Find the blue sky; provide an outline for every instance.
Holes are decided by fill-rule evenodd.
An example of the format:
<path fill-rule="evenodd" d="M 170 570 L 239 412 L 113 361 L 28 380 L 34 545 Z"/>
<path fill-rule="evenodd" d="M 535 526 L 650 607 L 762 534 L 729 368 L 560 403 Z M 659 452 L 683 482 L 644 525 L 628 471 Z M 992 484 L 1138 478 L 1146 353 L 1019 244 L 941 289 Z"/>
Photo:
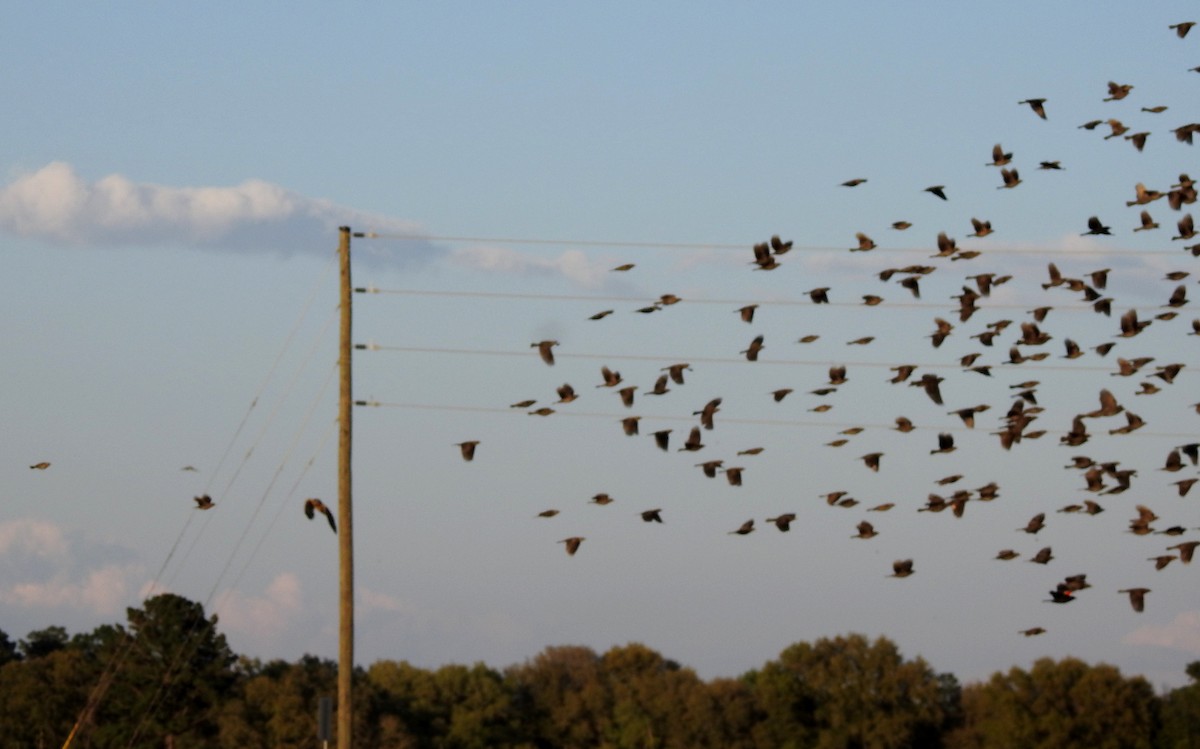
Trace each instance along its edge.
<path fill-rule="evenodd" d="M 1166 452 L 1196 433 L 1194 303 L 1133 339 L 1116 339 L 1118 313 L 1132 306 L 1150 320 L 1180 282 L 1195 296 L 1195 260 L 1171 239 L 1181 212 L 1150 204 L 1161 229 L 1136 233 L 1135 183 L 1165 191 L 1197 162 L 1169 130 L 1199 120 L 1200 38 L 1168 30 L 1195 10 L 1189 3 L 1017 3 L 999 10 L 961 3 L 862 3 L 807 9 L 794 4 L 404 4 L 340 7 L 302 3 L 186 7 L 49 3 L 0 9 L 6 39 L 0 93 L 13 104 L 0 177 L 0 329 L 4 343 L 0 483 L 0 628 L 14 637 L 56 623 L 76 632 L 118 619 L 156 585 L 208 603 L 238 651 L 265 658 L 336 654 L 336 542 L 326 527 L 303 519 L 304 497 L 334 498 L 336 226 L 383 234 L 354 242 L 356 284 L 382 291 L 355 297 L 355 363 L 355 396 L 385 405 L 355 410 L 355 499 L 360 661 L 519 663 L 549 645 L 642 642 L 712 678 L 756 668 L 792 642 L 854 631 L 894 638 L 905 652 L 970 681 L 1047 654 L 1110 662 L 1162 685 L 1177 684 L 1200 649 L 1200 617 L 1189 566 L 1146 562 L 1180 538 L 1124 532 L 1139 503 L 1157 511 L 1159 527 L 1197 525 L 1195 509 L 1170 484 L 1197 471 L 1159 472 Z M 1131 491 L 1098 498 L 1107 512 L 1090 518 L 1054 511 L 1088 497 L 1079 474 L 1061 469 L 1075 453 L 1139 469 Z M 1002 452 L 993 436 L 1016 382 L 1036 378 L 1044 437 Z M 1077 450 L 1058 445 L 1074 414 L 1095 409 L 1103 387 L 1148 423 L 1132 435 L 1107 435 L 1121 419 L 1091 421 L 1092 441 Z M 1066 290 L 1042 290 L 1048 261 L 1075 277 L 1108 266 L 1115 316 L 1097 315 Z M 1046 362 L 1002 366 L 1028 309 L 1051 304 Z M 929 495 L 992 482 L 1001 484 L 1000 500 L 969 503 L 964 518 L 915 512 Z M 1013 275 L 968 323 L 956 321 L 953 296 L 982 271 Z M 944 376 L 945 408 L 886 378 L 901 362 Z M 724 404 L 701 452 L 676 452 L 698 409 L 715 396 Z M 750 246 L 777 233 L 796 243 L 776 272 L 752 272 Z M 936 264 L 917 301 L 878 271 L 913 263 Z M 582 395 L 544 420 L 507 407 L 527 397 L 549 404 L 565 381 Z M 1067 607 L 1042 602 L 1057 580 L 1084 571 L 1095 586 Z M 1113 117 L 1151 134 L 1143 151 L 1081 123 Z M 674 431 L 670 454 L 620 432 L 619 418 Z M 597 385 L 603 363 L 640 387 L 634 410 Z M 713 458 L 746 465 L 745 486 L 704 478 L 693 464 Z M 1111 355 L 1062 360 L 1062 339 L 1120 342 Z M 968 261 L 930 260 L 939 231 L 984 254 Z M 659 397 L 645 395 L 665 365 L 691 361 L 686 383 Z M 1007 191 L 990 159 L 995 142 L 1012 152 L 1023 183 Z M 851 381 L 814 413 L 831 364 L 846 364 Z M 1155 356 L 1141 378 L 1114 378 L 1115 357 Z M 1015 320 L 991 350 L 969 337 L 1002 317 Z M 1133 586 L 1153 588 L 1140 616 L 1115 591 Z M 990 380 L 956 366 L 971 351 L 996 367 Z M 959 326 L 943 348 L 929 346 L 935 316 Z M 557 338 L 558 364 L 546 368 L 528 345 Z M 972 432 L 947 410 L 989 403 Z M 1172 385 L 1143 375 L 1175 360 L 1188 365 Z M 649 315 L 631 312 L 670 292 L 685 301 Z M 787 535 L 762 522 L 787 510 L 800 517 Z M 1081 237 L 1092 214 L 1113 227 L 1113 237 Z M 1109 80 L 1135 85 L 1127 99 L 1103 103 Z M 930 456 L 940 430 L 956 435 L 957 452 Z M 912 557 L 918 574 L 889 580 L 892 560 Z M 754 365 L 738 355 L 760 333 L 768 346 Z M 820 496 L 841 489 L 863 504 L 830 508 Z M 1015 530 L 1039 511 L 1048 525 L 1035 539 Z M 856 231 L 872 236 L 879 250 L 849 254 Z M 829 285 L 834 305 L 812 306 L 804 292 Z M 990 219 L 996 234 L 972 240 L 970 218 Z M 481 440 L 475 461 L 462 462 L 454 442 Z M 849 538 L 864 518 L 882 532 L 870 541 Z M 921 427 L 907 436 L 887 428 L 903 413 Z M 218 508 L 199 515 L 190 497 L 208 491 Z M 638 511 L 663 507 L 663 526 L 642 524 Z M 752 516 L 761 527 L 747 538 L 727 533 Z M 1025 561 L 1044 545 L 1057 557 L 1044 567 Z M 827 446 L 848 426 L 865 427 L 843 447 Z M 1046 97 L 1047 121 L 1017 101 Z M 588 537 L 570 559 L 557 540 Z M 1158 382 L 1163 392 L 1135 397 L 1140 381 Z M 858 456 L 885 452 L 878 474 Z M 1023 553 L 1007 564 L 991 558 L 1003 547 Z M 599 491 L 618 498 L 605 508 L 587 503 Z M 761 304 L 749 326 L 733 310 Z M 922 191 L 942 184 L 947 202 Z M 934 480 L 964 474 L 945 490 Z"/>

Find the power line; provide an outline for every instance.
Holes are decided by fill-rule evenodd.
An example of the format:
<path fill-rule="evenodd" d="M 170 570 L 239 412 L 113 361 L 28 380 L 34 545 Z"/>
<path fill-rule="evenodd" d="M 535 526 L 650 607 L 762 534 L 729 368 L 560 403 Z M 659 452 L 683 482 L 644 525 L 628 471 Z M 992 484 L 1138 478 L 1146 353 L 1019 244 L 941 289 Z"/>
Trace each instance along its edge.
<path fill-rule="evenodd" d="M 749 252 L 755 243 L 677 242 L 628 241 L 569 239 L 491 237 L 424 234 L 400 234 L 365 232 L 354 235 L 361 238 L 405 242 L 469 242 L 503 244 L 547 245 L 585 247 L 606 247 L 628 249 L 720 250 Z M 1179 249 L 1155 250 L 1124 248 L 1110 248 L 1066 249 L 1059 247 L 997 247 L 976 250 L 982 254 L 1038 254 L 1119 256 L 1124 255 L 1179 255 Z M 792 244 L 791 251 L 810 252 L 847 252 L 856 251 L 847 246 L 811 245 Z M 931 242 L 929 246 L 915 247 L 876 247 L 868 252 L 891 253 L 928 253 L 935 245 Z"/>

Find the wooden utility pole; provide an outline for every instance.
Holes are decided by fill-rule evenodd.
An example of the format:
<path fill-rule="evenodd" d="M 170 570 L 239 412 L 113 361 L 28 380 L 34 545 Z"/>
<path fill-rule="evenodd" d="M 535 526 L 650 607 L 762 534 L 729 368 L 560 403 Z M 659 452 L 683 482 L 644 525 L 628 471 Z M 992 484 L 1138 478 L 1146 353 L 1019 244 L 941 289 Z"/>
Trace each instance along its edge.
<path fill-rule="evenodd" d="M 351 487 L 351 411 L 353 405 L 351 387 L 351 333 L 352 327 L 351 302 L 352 294 L 350 256 L 351 229 L 344 226 L 340 227 L 339 256 L 341 269 L 339 363 L 340 387 L 339 394 L 338 497 L 339 581 L 339 655 L 337 697 L 337 749 L 352 749 L 353 702 L 351 697 L 354 666 L 354 604 L 353 537 Z"/>

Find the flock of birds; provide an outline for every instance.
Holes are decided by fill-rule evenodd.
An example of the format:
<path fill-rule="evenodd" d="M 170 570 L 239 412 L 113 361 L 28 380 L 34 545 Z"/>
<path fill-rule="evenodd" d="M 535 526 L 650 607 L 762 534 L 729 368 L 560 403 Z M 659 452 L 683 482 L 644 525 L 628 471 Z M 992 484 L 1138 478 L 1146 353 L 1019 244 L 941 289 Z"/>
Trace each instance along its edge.
<path fill-rule="evenodd" d="M 1041 328 L 1053 305 L 1030 309 L 1030 320 L 994 320 L 968 337 L 992 348 L 1013 323 L 1020 332 L 1010 345 L 1003 366 L 1042 361 L 1051 355 L 1045 349 L 1030 353 L 1055 337 Z M 966 276 L 955 306 L 934 320 L 929 340 L 935 350 L 984 308 L 993 290 L 1014 279 L 1009 274 L 982 272 Z M 1124 424 L 1107 429 L 1109 435 L 1130 434 L 1147 424 L 1108 388 L 1101 388 L 1096 409 L 1074 415 L 1058 442 L 1071 448 L 1086 444 L 1099 421 L 1120 417 Z M 1184 281 L 1191 272 L 1173 269 L 1164 279 L 1177 284 L 1152 319 L 1142 319 L 1133 307 L 1122 313 L 1110 339 L 1086 350 L 1105 358 L 1121 340 L 1135 338 L 1151 325 L 1168 325 L 1189 302 Z M 994 433 L 1003 449 L 1045 436 L 1046 429 L 1031 429 L 1044 409 L 1037 405 L 1037 381 L 1029 380 L 1010 385 L 1014 400 Z M 1070 278 L 1050 262 L 1042 291 L 1075 294 L 1098 315 L 1111 316 L 1114 299 L 1105 294 L 1111 269 L 1101 268 Z M 1099 461 L 1077 454 L 1066 468 L 1080 472 L 1085 490 L 1096 497 L 1117 495 L 1130 489 L 1138 470 L 1122 467 L 1119 461 Z M 1159 228 L 1146 207 L 1164 198 L 1167 206 L 1178 213 L 1197 201 L 1197 187 L 1185 172 L 1165 191 L 1137 183 L 1127 207 L 1141 207 L 1136 233 Z M 638 385 L 625 383 L 620 373 L 604 365 L 598 387 L 616 392 L 625 408 L 633 408 L 638 397 L 663 395 L 683 385 L 692 365 L 679 361 L 663 366 L 652 387 L 638 395 Z M 930 493 L 920 512 L 949 512 L 961 518 L 971 502 L 993 502 L 1001 493 L 995 481 L 973 489 L 953 489 L 964 477 L 955 473 L 936 482 L 951 494 Z M 917 374 L 918 364 L 892 365 L 890 383 L 919 387 L 933 404 L 944 406 L 941 388 L 944 378 L 930 371 Z M 882 282 L 894 280 L 914 298 L 921 299 L 921 282 L 935 272 L 947 273 L 945 263 L 888 268 L 878 274 Z M 715 397 L 691 414 L 698 420 L 677 450 L 696 453 L 704 447 L 705 432 L 713 430 L 724 399 Z M 794 244 L 777 235 L 752 247 L 752 271 L 775 271 Z M 1127 530 L 1134 535 L 1182 536 L 1190 530 L 1180 525 L 1155 529 L 1159 516 L 1147 506 L 1139 504 Z M 1134 395 L 1152 395 L 1173 384 L 1187 364 L 1178 362 L 1156 366 Z M 1131 129 L 1115 118 L 1090 120 L 1078 127 L 1090 131 L 1106 124 L 1111 131 L 1104 139 L 1122 137 L 1142 151 L 1151 132 Z M 549 416 L 580 397 L 574 386 L 565 383 L 557 388 L 558 400 L 547 407 L 530 398 L 510 404 L 535 416 Z M 1160 470 L 1175 473 L 1200 464 L 1200 441 L 1172 447 Z M 1189 565 L 1200 540 L 1183 540 L 1148 558 L 1159 571 L 1176 561 Z M 1085 574 L 1068 575 L 1049 592 L 1049 602 L 1066 605 L 1091 586 Z M 995 143 L 987 167 L 1000 167 L 1003 190 L 1023 184 L 1010 152 Z M 938 233 L 933 260 L 958 261 L 981 257 L 982 250 L 961 248 L 945 231 Z M 695 464 L 710 479 L 722 474 L 731 486 L 741 486 L 746 467 L 712 459 Z M 846 365 L 830 366 L 827 383 L 808 392 L 822 399 L 832 395 L 848 380 Z M 1129 377 L 1142 374 L 1154 357 L 1117 358 L 1114 376 Z M 961 371 L 991 377 L 996 364 L 984 363 L 981 352 L 959 357 Z M 307 498 L 302 508 L 309 521 L 322 514 L 335 534 L 337 529 L 333 511 L 318 498 Z M 991 405 L 982 403 L 949 411 L 970 430 Z M 634 311 L 649 315 L 685 301 L 675 294 L 668 294 Z M 557 340 L 541 340 L 530 344 L 545 365 L 554 366 Z M 1197 238 L 1190 212 L 1177 219 L 1172 241 Z M 1058 512 L 1097 515 L 1105 510 L 1095 498 L 1061 508 Z M 1149 587 L 1120 588 L 1136 612 L 1143 612 Z M 1109 81 L 1104 102 L 1124 101 L 1136 86 Z M 860 502 L 842 490 L 821 495 L 828 505 L 851 509 Z M 765 346 L 765 335 L 756 335 L 739 354 L 749 362 L 757 362 Z M 1177 141 L 1190 145 L 1200 129 L 1200 122 L 1171 129 Z M 939 432 L 932 456 L 957 450 L 952 432 Z M 913 559 L 897 559 L 889 577 L 906 578 L 916 573 Z M 1092 215 L 1083 236 L 1111 236 L 1111 227 Z M 455 443 L 464 461 L 473 461 L 481 444 L 478 439 Z M 798 516 L 790 511 L 764 520 L 786 533 Z M 1062 358 L 1072 360 L 1089 355 L 1081 345 L 1066 337 Z M 885 453 L 873 450 L 860 456 L 867 470 L 879 472 Z M 1043 120 L 1049 119 L 1044 97 L 1019 101 Z M 991 222 L 972 217 L 972 238 L 981 239 L 993 233 Z M 878 247 L 871 237 L 860 231 L 850 252 L 868 252 Z M 672 428 L 651 432 L 658 450 L 671 450 Z M 1037 513 L 1020 531 L 1034 536 L 1045 527 L 1045 513 Z M 867 540 L 879 535 L 873 523 L 862 519 L 853 538 Z M 851 426 L 826 445 L 839 448 L 865 429 Z M 829 304 L 829 287 L 818 287 L 805 292 L 813 304 Z M 624 435 L 639 435 L 640 415 L 620 418 Z M 1173 482 L 1179 497 L 1186 497 L 1200 477 L 1192 476 Z M 586 537 L 570 536 L 560 540 L 569 555 L 576 555 Z M 663 523 L 662 507 L 639 511 L 644 523 Z M 1045 565 L 1056 557 L 1048 545 L 1031 556 L 1030 562 Z M 753 325 L 758 303 L 736 309 L 741 322 Z M 892 429 L 905 434 L 917 429 L 908 417 L 897 416 Z M 757 529 L 754 518 L 727 533 L 746 537 Z M 207 493 L 193 498 L 198 511 L 212 509 L 216 503 Z M 924 190 L 942 201 L 950 201 L 945 185 L 932 185 Z M 1003 548 L 994 558 L 1006 562 L 1021 556 L 1018 551 Z M 1186 38 L 1194 23 L 1171 25 L 1179 38 Z M 598 493 L 589 502 L 602 506 L 615 501 L 608 494 Z M 884 303 L 882 296 L 867 294 L 861 300 L 868 307 Z M 782 387 L 769 394 L 781 403 L 794 389 Z M 843 188 L 858 188 L 869 180 L 860 177 L 840 183 Z M 1038 170 L 1063 170 L 1057 161 L 1041 161 Z M 896 506 L 889 501 L 867 509 L 882 514 Z M 738 457 L 758 455 L 762 446 L 737 451 Z M 1184 246 L 1185 251 L 1200 258 L 1200 242 Z M 615 311 L 608 309 L 589 316 L 592 321 L 603 320 Z M 906 232 L 913 224 L 896 220 L 890 228 Z M 1042 634 L 1046 629 L 1037 626 L 1019 632 L 1027 636 Z M 870 345 L 872 335 L 846 342 L 850 345 Z M 1168 108 L 1159 104 L 1140 111 L 1157 115 Z M 611 269 L 622 274 L 636 268 L 632 262 Z M 834 407 L 825 402 L 809 410 L 820 414 Z M 1200 320 L 1192 319 L 1190 334 L 1200 336 Z M 549 508 L 537 516 L 552 519 L 560 510 Z M 44 472 L 51 464 L 43 460 L 29 467 Z M 814 343 L 820 335 L 800 337 L 798 344 Z"/>
<path fill-rule="evenodd" d="M 1007 360 L 987 362 L 984 352 L 973 352 L 957 359 L 962 372 L 992 378 L 994 368 L 1041 361 L 1052 355 L 1043 347 L 1056 336 L 1042 329 L 1053 304 L 1032 308 L 1026 320 L 997 319 L 968 334 L 984 348 L 998 347 L 1010 325 L 1020 333 L 1008 343 Z M 1137 337 L 1151 325 L 1168 326 L 1190 302 L 1185 283 L 1190 270 L 1170 270 L 1163 279 L 1175 285 L 1152 317 L 1145 319 L 1132 306 L 1118 316 L 1106 340 L 1087 348 L 1064 337 L 1062 359 L 1105 358 L 1119 343 Z M 1147 424 L 1109 388 L 1099 388 L 1097 408 L 1074 415 L 1058 439 L 1061 445 L 1074 448 L 1087 443 L 1097 428 L 1111 436 L 1131 434 Z M 997 288 L 1013 280 L 1012 274 L 981 272 L 965 276 L 955 304 L 934 320 L 927 337 L 935 350 L 952 336 L 959 336 Z M 1127 206 L 1141 209 L 1136 233 L 1159 228 L 1147 207 L 1161 200 L 1173 211 L 1180 212 L 1172 242 L 1198 238 L 1188 208 L 1197 201 L 1197 187 L 1185 172 L 1175 184 L 1158 191 L 1137 182 Z M 1100 461 L 1077 454 L 1066 468 L 1080 472 L 1084 489 L 1096 498 L 1066 505 L 1058 512 L 1095 515 L 1105 511 L 1097 499 L 1128 491 L 1139 472 L 1116 461 Z M 963 249 L 945 230 L 937 235 L 934 263 L 888 268 L 878 274 L 881 282 L 894 282 L 919 301 L 925 279 L 983 255 L 982 249 Z M 1116 300 L 1107 293 L 1111 268 L 1098 268 L 1076 276 L 1064 274 L 1052 261 L 1040 286 L 1045 295 L 1072 295 L 1108 321 Z M 1048 434 L 1035 423 L 1045 409 L 1038 405 L 1036 379 L 1010 385 L 1013 400 L 994 434 L 1003 450 Z M 631 409 L 643 396 L 660 396 L 683 386 L 692 364 L 677 362 L 664 365 L 650 388 L 640 390 L 608 366 L 601 367 L 599 387 L 617 393 L 623 406 Z M 955 473 L 936 482 L 950 494 L 931 493 L 919 512 L 963 514 L 971 502 L 991 502 L 1000 496 L 1000 486 L 994 481 L 974 489 L 955 488 L 964 477 Z M 1111 376 L 1144 378 L 1136 395 L 1152 395 L 1171 385 L 1188 366 L 1183 362 L 1151 365 L 1154 357 L 1117 357 Z M 943 407 L 942 377 L 915 364 L 898 364 L 888 382 L 920 388 L 932 403 Z M 676 450 L 691 453 L 703 450 L 706 432 L 714 429 L 723 401 L 716 397 L 691 414 L 697 418 Z M 768 272 L 780 269 L 794 244 L 776 235 L 752 246 L 751 270 Z M 1156 529 L 1159 518 L 1148 506 L 1139 504 L 1127 530 L 1134 535 L 1182 536 L 1190 530 L 1180 525 Z M 575 387 L 566 382 L 557 388 L 558 399 L 548 406 L 526 398 L 510 405 L 536 416 L 549 416 L 581 397 Z M 1089 121 L 1078 127 L 1089 132 L 1106 123 L 1112 132 L 1105 139 L 1122 137 L 1142 152 L 1151 132 L 1132 129 L 1113 117 Z M 1024 185 L 1010 152 L 997 142 L 984 166 L 1000 168 L 1002 190 Z M 1189 442 L 1171 448 L 1161 470 L 1173 473 L 1196 467 L 1200 460 L 1200 442 Z M 1200 540 L 1183 540 L 1148 558 L 1158 571 L 1175 561 L 1189 565 Z M 1048 602 L 1066 605 L 1091 586 L 1085 573 L 1066 577 L 1049 592 Z M 710 479 L 722 474 L 731 486 L 741 486 L 747 467 L 712 458 L 695 464 Z M 828 382 L 808 392 L 822 399 L 833 395 L 848 379 L 846 365 L 834 365 L 828 369 Z M 991 405 L 982 403 L 947 411 L 970 430 Z M 553 367 L 560 342 L 548 339 L 529 344 L 544 364 Z M 675 294 L 667 294 L 633 311 L 649 315 L 686 301 Z M 1119 588 L 1135 612 L 1143 612 L 1150 587 Z M 1109 82 L 1103 102 L 1119 102 L 1131 97 L 1135 85 Z M 1093 215 L 1086 220 L 1081 236 L 1112 236 L 1112 227 Z M 767 344 L 760 333 L 738 352 L 748 362 L 758 361 Z M 949 454 L 957 449 L 952 431 L 940 432 L 930 455 Z M 860 504 L 847 491 L 822 494 L 828 505 L 847 508 Z M 659 450 L 671 451 L 674 431 L 668 427 L 649 432 Z M 1189 123 L 1171 129 L 1178 142 L 1191 145 L 1200 123 Z M 897 559 L 889 577 L 906 578 L 916 573 L 913 559 Z M 482 444 L 475 439 L 455 443 L 464 461 L 473 461 Z M 1050 120 L 1045 97 L 1019 101 L 1043 120 Z M 867 234 L 859 231 L 850 252 L 871 252 L 879 245 Z M 885 453 L 873 450 L 860 456 L 867 470 L 879 473 Z M 972 238 L 981 239 L 993 233 L 992 223 L 972 216 Z M 786 513 L 765 519 L 781 532 L 788 532 L 797 514 Z M 830 304 L 830 287 L 818 287 L 804 292 L 815 305 Z M 624 435 L 639 435 L 641 416 L 632 415 L 619 419 Z M 1036 514 L 1020 531 L 1035 537 L 1045 526 L 1045 512 Z M 862 519 L 853 538 L 868 540 L 880 534 L 872 522 Z M 852 426 L 826 445 L 840 448 L 865 428 Z M 570 536 L 560 540 L 569 556 L 579 552 L 585 536 Z M 1048 545 L 1029 557 L 1030 562 L 1045 565 L 1055 558 Z M 742 323 L 753 324 L 758 303 L 736 309 Z M 1194 475 L 1172 483 L 1184 498 L 1199 478 Z M 893 429 L 903 434 L 917 429 L 908 417 L 896 416 Z M 924 190 L 942 201 L 952 200 L 946 185 L 932 185 Z M 644 522 L 663 523 L 661 507 L 640 512 Z M 754 518 L 727 533 L 744 537 L 756 531 Z M 870 293 L 860 297 L 867 308 L 884 303 L 884 297 Z M 995 558 L 1004 562 L 1021 556 L 1015 549 L 1002 549 Z M 789 386 L 769 393 L 778 403 L 794 392 Z M 855 189 L 869 181 L 861 177 L 842 182 L 840 188 Z M 1064 170 L 1060 161 L 1041 161 L 1038 170 Z M 1180 39 L 1186 37 L 1193 23 L 1171 25 Z M 590 498 L 592 504 L 607 505 L 614 500 L 603 492 Z M 869 507 L 867 512 L 885 513 L 896 505 L 890 502 Z M 592 321 L 604 320 L 616 311 L 608 308 L 589 316 Z M 890 225 L 895 232 L 911 229 L 912 222 L 898 220 Z M 1182 247 L 1191 256 L 1200 257 L 1200 241 Z M 1140 111 L 1158 116 L 1167 106 L 1143 106 Z M 758 455 L 764 448 L 754 447 L 738 451 L 738 457 Z M 1046 632 L 1041 626 L 1019 631 L 1028 637 Z M 846 342 L 850 345 L 870 345 L 873 335 Z M 622 274 L 635 269 L 634 262 L 611 268 Z M 1190 335 L 1200 335 L 1200 320 L 1192 319 Z M 834 407 L 824 402 L 809 411 L 821 413 Z M 537 517 L 554 518 L 560 510 L 546 509 Z M 820 335 L 800 337 L 799 344 L 813 343 Z"/>

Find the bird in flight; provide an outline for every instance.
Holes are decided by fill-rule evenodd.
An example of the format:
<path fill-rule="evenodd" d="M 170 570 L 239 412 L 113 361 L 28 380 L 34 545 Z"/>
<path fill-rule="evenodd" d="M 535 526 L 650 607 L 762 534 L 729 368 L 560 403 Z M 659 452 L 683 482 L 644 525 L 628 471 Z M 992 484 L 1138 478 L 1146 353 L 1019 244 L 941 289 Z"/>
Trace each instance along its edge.
<path fill-rule="evenodd" d="M 564 543 L 566 551 L 569 556 L 573 556 L 577 551 L 582 543 L 585 539 L 585 537 L 570 537 L 565 539 L 560 540 L 559 543 Z"/>
<path fill-rule="evenodd" d="M 215 504 L 211 497 L 207 494 L 202 494 L 204 495 L 195 496 L 194 499 L 198 510 L 206 510 L 212 508 Z"/>
<path fill-rule="evenodd" d="M 332 512 L 320 499 L 314 498 L 305 499 L 304 511 L 307 518 L 311 520 L 314 518 L 316 512 L 320 512 L 325 515 L 331 529 L 336 533 L 337 531 L 335 519 Z"/>
<path fill-rule="evenodd" d="M 51 463 L 43 461 L 30 466 L 30 469 L 37 470 L 45 470 L 50 467 Z"/>
<path fill-rule="evenodd" d="M 1028 104 L 1032 110 L 1036 115 L 1045 120 L 1047 118 L 1044 106 L 1047 100 L 1044 98 L 1033 98 L 1018 102 L 1018 104 Z"/>

